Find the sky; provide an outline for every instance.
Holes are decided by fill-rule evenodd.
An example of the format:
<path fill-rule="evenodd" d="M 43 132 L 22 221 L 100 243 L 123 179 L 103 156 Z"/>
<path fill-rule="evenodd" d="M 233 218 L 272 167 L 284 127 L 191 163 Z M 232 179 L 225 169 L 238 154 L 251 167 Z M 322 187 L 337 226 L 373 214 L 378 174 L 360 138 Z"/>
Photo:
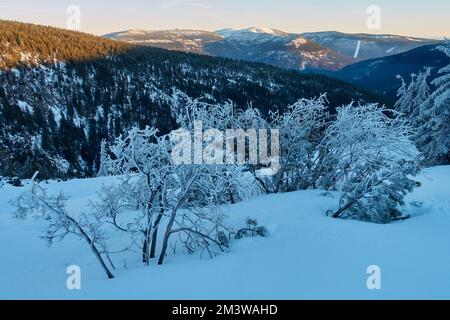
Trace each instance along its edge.
<path fill-rule="evenodd" d="M 450 21 L 448 15 L 450 8 L 450 0 L 319 0 L 170 0 L 39 0 L 0 0 L 0 19 L 14 20 L 63 27 L 67 27 L 67 22 L 73 12 L 68 14 L 67 9 L 74 4 L 80 8 L 80 31 L 99 35 L 129 29 L 161 30 L 166 29 L 196 29 L 213 31 L 224 28 L 267 27 L 295 33 L 334 30 L 343 32 L 360 33 L 395 34 L 422 37 L 441 37 L 450 35 Z M 374 5 L 379 8 L 380 12 L 372 11 L 368 14 L 367 9 Z M 373 24 L 374 19 L 380 23 Z"/>

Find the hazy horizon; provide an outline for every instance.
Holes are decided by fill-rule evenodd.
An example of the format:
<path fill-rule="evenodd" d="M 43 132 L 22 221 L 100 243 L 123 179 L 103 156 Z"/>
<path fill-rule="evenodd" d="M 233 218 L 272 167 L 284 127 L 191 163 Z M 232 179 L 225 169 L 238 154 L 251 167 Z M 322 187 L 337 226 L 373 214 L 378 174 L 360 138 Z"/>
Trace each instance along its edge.
<path fill-rule="evenodd" d="M 393 3 L 386 0 L 371 1 L 361 0 L 326 0 L 316 3 L 312 1 L 292 0 L 277 1 L 261 0 L 248 0 L 244 3 L 233 0 L 226 1 L 218 0 L 130 0 L 126 2 L 116 0 L 108 1 L 101 0 L 94 3 L 86 0 L 70 1 L 43 0 L 38 3 L 28 0 L 24 0 L 19 3 L 11 0 L 0 0 L 0 19 L 13 20 L 66 28 L 68 15 L 67 8 L 73 4 L 81 8 L 81 27 L 80 31 L 100 35 L 132 29 L 157 30 L 185 29 L 214 31 L 226 28 L 240 29 L 250 27 L 266 27 L 293 33 L 328 31 L 336 31 L 348 33 L 388 34 L 427 38 L 441 38 L 450 34 L 450 24 L 446 22 L 446 14 L 450 9 L 450 3 L 439 0 L 430 0 L 426 2 L 400 0 Z M 368 29 L 367 22 L 370 16 L 367 12 L 367 7 L 375 5 L 381 9 L 380 29 Z"/>

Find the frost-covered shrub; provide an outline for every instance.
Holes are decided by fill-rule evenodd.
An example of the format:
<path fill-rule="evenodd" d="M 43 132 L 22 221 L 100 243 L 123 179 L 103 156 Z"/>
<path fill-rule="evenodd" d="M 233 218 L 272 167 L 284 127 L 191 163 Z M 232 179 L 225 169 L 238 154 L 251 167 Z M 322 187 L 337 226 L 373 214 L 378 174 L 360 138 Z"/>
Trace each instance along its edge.
<path fill-rule="evenodd" d="M 190 254 L 198 249 L 205 250 L 212 256 L 214 252 L 210 249 L 214 245 L 221 250 L 223 245 L 218 238 L 218 233 L 225 230 L 224 217 L 218 205 L 229 203 L 229 192 L 245 187 L 246 181 L 241 178 L 243 175 L 241 166 L 233 166 L 198 164 L 178 164 L 173 160 L 171 152 L 172 144 L 169 136 L 158 136 L 156 129 L 147 128 L 143 130 L 133 129 L 125 136 L 118 138 L 110 148 L 110 154 L 103 156 L 102 170 L 109 173 L 124 176 L 123 184 L 121 188 L 122 192 L 117 192 L 115 196 L 121 198 L 141 213 L 136 217 L 134 222 L 129 222 L 127 226 L 133 225 L 134 235 L 141 235 L 137 244 L 141 246 L 144 261 L 148 264 L 150 260 L 156 256 L 157 244 L 159 240 L 159 232 L 163 229 L 163 235 L 159 260 L 159 264 L 163 263 L 166 255 L 170 239 L 174 236 L 178 236 L 178 240 Z M 110 204 L 118 199 L 107 199 L 103 206 Z M 134 190 L 128 193 L 124 190 Z"/>
<path fill-rule="evenodd" d="M 274 175 L 264 176 L 257 174 L 266 167 L 261 163 L 254 164 L 250 163 L 246 164 L 247 171 L 251 173 L 260 186 L 263 192 L 267 193 L 286 192 L 306 189 L 316 186 L 316 182 L 320 169 L 317 165 L 319 157 L 317 149 L 323 138 L 323 134 L 329 117 L 326 95 L 312 99 L 301 99 L 293 104 L 286 107 L 284 112 L 271 112 L 266 118 L 258 109 L 251 106 L 245 109 L 236 109 L 235 105 L 231 102 L 213 105 L 196 100 L 190 100 L 178 115 L 177 122 L 184 128 L 192 129 L 195 122 L 201 122 L 204 130 L 212 128 L 224 132 L 228 129 L 241 130 L 245 131 L 265 129 L 269 131 L 278 130 L 279 134 L 279 158 L 277 169 Z M 271 143 L 275 140 L 271 139 L 266 148 L 273 150 Z"/>
<path fill-rule="evenodd" d="M 231 186 L 245 186 L 247 182 L 243 177 L 241 166 L 178 164 L 173 161 L 171 151 L 172 146 L 169 136 L 159 136 L 157 129 L 147 128 L 142 130 L 134 128 L 127 135 L 119 137 L 102 156 L 102 172 L 109 174 L 120 175 L 120 183 L 104 187 L 95 200 L 90 203 L 90 210 L 86 212 L 72 212 L 66 208 L 66 199 L 62 193 L 58 196 L 48 195 L 45 189 L 34 183 L 31 191 L 25 193 L 16 201 L 17 215 L 22 218 L 32 215 L 49 222 L 45 237 L 50 245 L 55 240 L 63 240 L 69 235 L 76 235 L 87 242 L 109 278 L 113 277 L 114 264 L 110 255 L 127 251 L 138 252 L 146 264 L 150 263 L 160 249 L 158 263 L 163 264 L 170 245 L 174 243 L 181 243 L 184 249 L 189 253 L 199 250 L 206 252 L 212 257 L 230 244 L 223 236 L 230 233 L 224 221 L 225 217 L 221 209 L 221 204 L 227 203 Z M 117 238 L 121 239 L 120 244 L 114 245 Z"/>
<path fill-rule="evenodd" d="M 312 99 L 301 99 L 292 105 L 288 106 L 287 111 L 283 113 L 272 113 L 270 127 L 273 129 L 278 129 L 280 133 L 280 163 L 278 172 L 270 178 L 270 190 L 274 192 L 288 192 L 307 189 L 315 186 L 320 169 L 316 164 L 319 158 L 318 147 L 323 138 L 323 134 L 325 130 L 328 117 L 326 96 L 323 95 L 318 98 Z"/>
<path fill-rule="evenodd" d="M 399 115 L 375 104 L 357 106 L 349 105 L 338 109 L 337 119 L 327 129 L 323 147 L 328 151 L 323 160 L 322 166 L 328 168 L 328 172 L 323 178 L 323 183 L 343 192 L 340 202 L 340 208 L 332 216 L 336 218 L 351 218 L 365 220 L 380 223 L 386 223 L 398 217 L 398 206 L 403 204 L 403 199 L 406 193 L 410 192 L 418 184 L 411 178 L 419 172 L 416 160 L 418 153 L 410 139 L 411 131 L 404 123 Z"/>
<path fill-rule="evenodd" d="M 369 173 L 365 167 L 357 168 L 352 176 L 343 187 L 343 194 L 340 200 L 340 209 L 332 216 L 342 218 L 350 218 L 379 223 L 387 223 L 401 218 L 402 214 L 397 207 L 404 205 L 404 196 L 418 185 L 416 181 L 412 180 L 410 177 L 416 175 L 419 171 L 418 166 L 413 162 L 409 162 L 402 160 L 388 167 Z"/>
<path fill-rule="evenodd" d="M 71 213 L 67 208 L 66 203 L 67 199 L 62 192 L 56 196 L 49 195 L 46 189 L 42 188 L 39 184 L 33 183 L 32 189 L 19 197 L 14 203 L 17 209 L 16 213 L 16 217 L 20 219 L 24 219 L 31 216 L 37 219 L 41 219 L 47 223 L 47 229 L 43 238 L 49 247 L 57 241 L 62 241 L 69 236 L 76 236 L 83 240 L 94 255 L 109 279 L 114 278 L 113 272 L 114 266 L 111 260 L 107 242 L 107 237 L 105 230 L 106 222 L 95 215 L 84 214 L 79 212 L 75 213 Z M 37 177 L 35 173 L 33 180 Z"/>
<path fill-rule="evenodd" d="M 263 226 L 259 226 L 257 220 L 249 218 L 247 218 L 246 221 L 246 226 L 237 230 L 234 235 L 235 239 L 241 239 L 245 237 L 252 237 L 259 236 L 264 237 L 268 236 L 268 230 Z"/>
<path fill-rule="evenodd" d="M 22 180 L 20 178 L 16 177 L 11 177 L 10 179 L 9 177 L 8 183 L 13 186 L 16 187 L 23 187 Z M 0 183 L 1 185 L 1 181 Z"/>

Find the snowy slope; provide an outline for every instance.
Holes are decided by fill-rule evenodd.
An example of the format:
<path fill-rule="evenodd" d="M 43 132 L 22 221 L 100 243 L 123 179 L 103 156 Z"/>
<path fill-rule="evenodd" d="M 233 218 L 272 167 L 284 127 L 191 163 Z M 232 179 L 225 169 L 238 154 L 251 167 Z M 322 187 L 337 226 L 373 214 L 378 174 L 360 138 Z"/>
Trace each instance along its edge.
<path fill-rule="evenodd" d="M 309 40 L 298 34 L 291 34 L 281 31 L 275 29 L 251 27 L 246 29 L 225 29 L 215 32 L 223 37 L 224 41 L 211 43 L 207 48 L 210 54 L 219 56 L 223 56 L 231 58 L 270 64 L 280 67 L 291 69 L 314 69 L 337 70 L 350 63 L 350 59 L 317 44 Z"/>
<path fill-rule="evenodd" d="M 180 29 L 157 31 L 153 31 L 137 30 L 133 29 L 104 35 L 105 38 L 123 41 L 127 42 L 152 46 L 166 49 L 205 54 L 205 46 L 209 43 L 223 40 L 223 37 L 218 34 L 212 32 L 196 30 L 186 30 Z"/>
<path fill-rule="evenodd" d="M 424 184 L 407 198 L 408 203 L 422 202 L 421 208 L 410 204 L 404 209 L 414 216 L 408 220 L 388 225 L 378 225 L 353 221 L 335 220 L 325 216 L 326 210 L 337 208 L 337 197 L 326 197 L 319 191 L 308 191 L 259 197 L 227 208 L 230 223 L 240 225 L 246 217 L 254 217 L 271 232 L 269 238 L 249 238 L 233 242 L 231 251 L 211 260 L 200 260 L 199 256 L 189 256 L 179 253 L 170 255 L 165 266 L 142 267 L 134 256 L 125 256 L 115 260 L 118 267 L 116 279 L 107 280 L 84 243 L 72 239 L 48 249 L 38 237 L 44 230 L 44 224 L 30 220 L 21 223 L 10 216 L 13 210 L 9 202 L 25 189 L 5 185 L 0 191 L 0 299 L 26 298 L 99 299 L 115 298 L 136 299 L 284 299 L 337 298 L 341 299 L 450 298 L 450 231 L 450 167 L 437 167 L 423 171 L 419 178 Z M 53 194 L 63 189 L 70 198 L 69 210 L 82 210 L 102 184 L 112 184 L 115 177 L 49 183 L 48 188 Z M 82 291 L 70 291 L 66 289 L 66 266 L 78 264 L 82 271 Z M 366 286 L 368 265 L 379 265 L 382 272 L 382 291 L 369 291 Z"/>
<path fill-rule="evenodd" d="M 232 29 L 230 28 L 217 31 L 215 32 L 220 35 L 229 41 L 236 42 L 249 45 L 254 44 L 260 44 L 269 41 L 281 41 L 290 34 L 277 30 L 264 27 L 261 28 L 257 27 L 251 27 L 244 29 Z"/>

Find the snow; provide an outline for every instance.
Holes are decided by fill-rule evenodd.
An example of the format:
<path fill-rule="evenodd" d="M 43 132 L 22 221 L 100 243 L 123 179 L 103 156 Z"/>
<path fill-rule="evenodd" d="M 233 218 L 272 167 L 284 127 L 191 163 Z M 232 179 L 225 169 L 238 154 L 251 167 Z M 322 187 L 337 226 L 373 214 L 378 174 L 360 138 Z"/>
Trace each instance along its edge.
<path fill-rule="evenodd" d="M 260 224 L 268 228 L 270 235 L 266 238 L 247 238 L 233 242 L 231 250 L 211 260 L 194 255 L 190 256 L 179 252 L 168 256 L 167 265 L 145 267 L 132 255 L 114 259 L 118 268 L 115 279 L 107 280 L 85 243 L 71 238 L 48 249 L 39 237 L 45 229 L 45 223 L 32 220 L 20 221 L 12 218 L 13 208 L 9 201 L 21 194 L 29 185 L 19 189 L 6 184 L 0 190 L 0 299 L 53 299 L 106 299 L 110 298 L 137 299 L 392 299 L 450 299 L 450 251 L 447 246 L 450 242 L 450 165 L 425 169 L 418 178 L 424 184 L 407 198 L 405 212 L 412 215 L 411 219 L 387 225 L 379 225 L 354 221 L 335 220 L 325 215 L 326 210 L 337 208 L 338 194 L 326 194 L 318 190 L 262 196 L 226 208 L 230 225 L 241 226 L 246 217 L 256 218 Z M 114 183 L 117 177 L 62 181 L 52 181 L 45 185 L 53 195 L 63 189 L 69 198 L 68 208 L 72 213 L 87 210 L 87 203 L 102 186 Z M 80 265 L 82 273 L 82 289 L 73 291 L 66 289 L 66 268 L 70 265 Z M 366 269 L 371 265 L 379 265 L 382 273 L 382 290 L 368 290 Z"/>
<path fill-rule="evenodd" d="M 291 40 L 291 44 L 295 46 L 297 48 L 299 48 L 305 44 L 309 43 L 307 42 L 309 41 L 302 37 L 298 37 L 292 41 Z"/>
<path fill-rule="evenodd" d="M 288 34 L 283 32 L 268 28 L 262 27 L 252 27 L 244 29 L 234 29 L 230 28 L 217 31 L 215 32 L 229 41 L 237 42 L 261 44 L 270 41 L 280 41 L 285 40 Z"/>
<path fill-rule="evenodd" d="M 390 53 L 395 52 L 393 51 L 397 48 L 395 47 L 393 47 L 391 48 L 386 51 L 386 53 Z"/>
<path fill-rule="evenodd" d="M 278 33 L 274 30 L 266 27 L 251 27 L 247 29 L 246 30 L 246 31 L 256 33 L 265 33 L 274 35 Z"/>
<path fill-rule="evenodd" d="M 145 35 L 147 32 L 143 30 L 133 29 L 132 29 L 125 32 L 124 32 L 125 34 L 134 35 Z"/>
<path fill-rule="evenodd" d="M 18 99 L 17 103 L 20 109 L 24 112 L 32 113 L 33 111 L 33 109 L 27 102 L 19 100 Z"/>

